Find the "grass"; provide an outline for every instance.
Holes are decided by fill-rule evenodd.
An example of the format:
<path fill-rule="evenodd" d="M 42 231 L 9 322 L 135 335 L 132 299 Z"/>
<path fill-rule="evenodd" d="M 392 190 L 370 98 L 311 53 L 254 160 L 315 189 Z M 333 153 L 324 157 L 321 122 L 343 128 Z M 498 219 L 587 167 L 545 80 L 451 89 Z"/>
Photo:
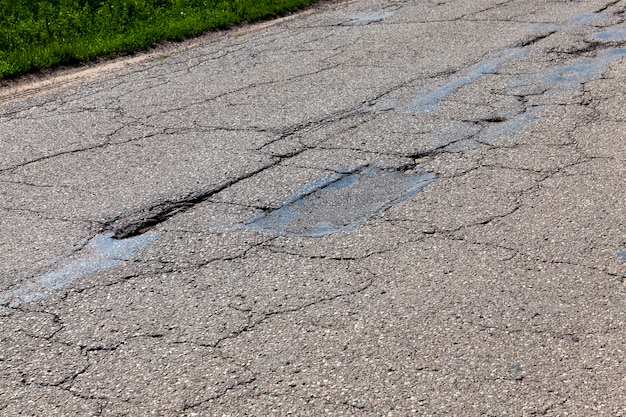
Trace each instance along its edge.
<path fill-rule="evenodd" d="M 110 57 L 120 53 L 126 53 L 146 49 L 163 40 L 179 40 L 200 34 L 208 30 L 223 29 L 237 23 L 274 17 L 310 4 L 316 0 L 0 0 L 0 79 L 12 77 L 39 69 L 92 60 L 97 57 Z"/>

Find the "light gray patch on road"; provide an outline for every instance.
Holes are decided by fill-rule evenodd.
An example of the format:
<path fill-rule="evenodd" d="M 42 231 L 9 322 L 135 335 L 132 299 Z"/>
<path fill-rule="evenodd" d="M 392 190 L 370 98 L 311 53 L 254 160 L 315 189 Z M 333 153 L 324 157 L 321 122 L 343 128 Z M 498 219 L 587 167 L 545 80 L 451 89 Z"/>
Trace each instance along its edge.
<path fill-rule="evenodd" d="M 531 49 L 527 46 L 525 47 L 515 47 L 507 48 L 488 54 L 486 58 L 468 69 L 465 74 L 453 79 L 444 85 L 427 93 L 421 95 L 416 99 L 403 107 L 404 111 L 411 114 L 434 113 L 438 111 L 437 104 L 443 99 L 449 96 L 461 87 L 471 83 L 488 74 L 492 74 L 496 71 L 504 64 L 521 57 L 527 54 Z"/>
<path fill-rule="evenodd" d="M 600 41 L 611 42 L 620 42 L 626 40 L 626 23 L 602 32 L 593 35 L 592 39 Z"/>
<path fill-rule="evenodd" d="M 555 98 L 559 96 L 569 94 L 580 87 L 581 85 L 594 79 L 600 78 L 609 65 L 610 65 L 626 55 L 626 48 L 609 48 L 599 51 L 595 57 L 582 57 L 562 65 L 551 68 L 542 68 L 533 73 L 520 77 L 509 84 L 509 88 L 519 92 L 525 88 L 536 88 L 537 85 L 542 85 L 548 90 L 542 96 Z M 601 32 L 599 35 L 608 32 Z"/>
<path fill-rule="evenodd" d="M 465 139 L 457 141 L 451 143 L 444 148 L 447 152 L 458 153 L 463 153 L 478 149 L 480 146 L 480 144 L 474 140 L 470 139 Z"/>
<path fill-rule="evenodd" d="M 451 121 L 447 125 L 433 133 L 433 137 L 429 140 L 431 145 L 437 148 L 448 146 L 452 144 L 465 141 L 473 137 L 480 132 L 480 126 L 476 123 Z"/>
<path fill-rule="evenodd" d="M 602 12 L 598 13 L 594 12 L 585 12 L 573 17 L 570 21 L 577 24 L 589 25 L 593 24 L 598 23 L 607 18 L 606 12 Z"/>
<path fill-rule="evenodd" d="M 556 32 L 560 30 L 563 30 L 562 26 L 554 24 L 548 23 L 534 23 L 525 28 L 524 32 L 533 34 L 540 33 L 545 33 Z"/>
<path fill-rule="evenodd" d="M 626 250 L 622 250 L 617 252 L 617 255 L 619 259 L 626 262 Z"/>
<path fill-rule="evenodd" d="M 7 307 L 16 308 L 23 304 L 40 300 L 85 276 L 109 268 L 119 265 L 125 261 L 131 259 L 133 255 L 156 239 L 156 234 L 151 232 L 138 236 L 122 240 L 112 239 L 112 233 L 97 235 L 89 240 L 84 250 L 88 253 L 83 257 L 70 261 L 58 269 L 39 277 L 33 282 L 26 283 L 11 291 L 0 293 L 0 313 L 6 312 Z"/>
<path fill-rule="evenodd" d="M 269 213 L 262 213 L 245 225 L 247 229 L 264 233 L 272 233 L 285 236 L 301 236 L 316 237 L 348 231 L 372 217 L 379 215 L 389 208 L 411 197 L 435 179 L 435 174 L 426 172 L 407 173 L 397 168 L 366 168 L 347 169 L 312 182 L 287 199 L 280 208 Z"/>
<path fill-rule="evenodd" d="M 494 144 L 499 139 L 505 136 L 515 135 L 522 132 L 528 128 L 532 122 L 539 118 L 530 110 L 504 122 L 496 124 L 482 132 L 477 139 L 479 142 L 487 144 Z"/>
<path fill-rule="evenodd" d="M 481 127 L 478 123 L 458 122 L 453 122 L 434 133 L 430 144 L 439 148 L 444 148 L 448 151 L 453 152 L 465 152 L 476 149 L 480 143 L 491 145 L 495 143 L 501 138 L 518 134 L 523 132 L 529 128 L 534 121 L 539 119 L 540 117 L 535 110 L 532 108 L 527 111 L 510 118 L 493 122 Z"/>

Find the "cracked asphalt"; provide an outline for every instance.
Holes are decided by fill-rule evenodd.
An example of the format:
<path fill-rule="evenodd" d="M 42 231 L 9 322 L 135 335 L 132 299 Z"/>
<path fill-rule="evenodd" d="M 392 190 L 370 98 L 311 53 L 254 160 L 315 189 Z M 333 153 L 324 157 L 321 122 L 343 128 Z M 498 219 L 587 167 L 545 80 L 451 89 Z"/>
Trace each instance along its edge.
<path fill-rule="evenodd" d="M 0 113 L 0 416 L 406 415 L 443 416 L 626 416 L 626 284 L 626 1 L 466 0 L 360 1 L 327 3 L 287 19 L 206 37 L 190 47 L 159 54 L 83 79 L 2 102 Z"/>

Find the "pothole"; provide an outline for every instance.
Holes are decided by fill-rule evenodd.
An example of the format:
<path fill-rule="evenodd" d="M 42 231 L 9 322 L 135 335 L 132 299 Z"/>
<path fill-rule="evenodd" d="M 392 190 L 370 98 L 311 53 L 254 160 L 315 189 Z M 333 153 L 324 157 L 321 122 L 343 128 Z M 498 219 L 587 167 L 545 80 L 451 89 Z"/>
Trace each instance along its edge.
<path fill-rule="evenodd" d="M 245 224 L 245 228 L 249 230 L 286 236 L 301 236 L 316 237 L 348 231 L 370 218 L 378 216 L 391 207 L 411 197 L 434 180 L 436 174 L 419 171 L 406 171 L 397 167 L 363 167 L 355 169 L 345 169 L 315 181 L 307 185 L 286 200 L 281 207 L 268 213 L 259 213 L 257 217 Z"/>

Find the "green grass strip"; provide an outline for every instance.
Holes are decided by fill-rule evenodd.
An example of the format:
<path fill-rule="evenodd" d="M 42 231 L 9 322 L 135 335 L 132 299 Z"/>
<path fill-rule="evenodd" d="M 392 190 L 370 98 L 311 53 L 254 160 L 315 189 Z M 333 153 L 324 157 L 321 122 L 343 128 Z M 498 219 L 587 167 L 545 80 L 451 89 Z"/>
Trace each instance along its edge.
<path fill-rule="evenodd" d="M 275 17 L 311 4 L 317 0 L 0 0 L 0 80 L 39 69 L 91 60 L 97 57 L 110 57 L 120 53 L 128 53 L 149 48 L 162 40 L 178 40 L 197 35 L 208 30 L 223 29 L 237 23 Z"/>

